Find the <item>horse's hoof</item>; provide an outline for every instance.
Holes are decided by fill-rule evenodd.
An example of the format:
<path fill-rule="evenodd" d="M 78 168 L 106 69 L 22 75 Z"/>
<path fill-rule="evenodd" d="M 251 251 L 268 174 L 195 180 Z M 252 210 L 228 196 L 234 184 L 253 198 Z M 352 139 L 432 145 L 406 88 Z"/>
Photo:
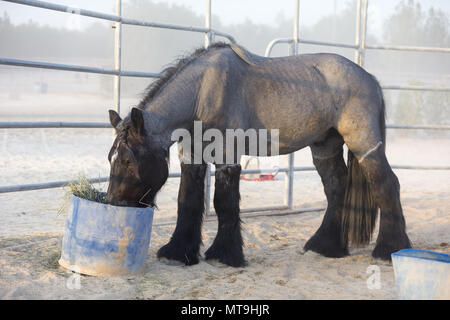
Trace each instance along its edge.
<path fill-rule="evenodd" d="M 391 254 L 398 251 L 403 249 L 407 249 L 412 248 L 408 240 L 408 243 L 406 243 L 402 245 L 387 245 L 377 244 L 372 253 L 372 257 L 377 258 L 384 260 L 391 261 Z"/>
<path fill-rule="evenodd" d="M 304 247 L 304 251 L 312 251 L 322 255 L 326 257 L 335 258 L 340 258 L 349 255 L 348 248 L 340 246 L 340 240 L 333 240 L 325 236 L 316 234 L 308 240 Z"/>
<path fill-rule="evenodd" d="M 242 252 L 242 249 L 231 250 L 228 247 L 227 250 L 221 249 L 217 246 L 213 244 L 205 253 L 205 260 L 217 260 L 222 263 L 232 267 L 246 267 L 247 263 Z"/>
<path fill-rule="evenodd" d="M 391 259 L 391 253 L 399 251 L 390 246 L 378 245 L 377 245 L 372 252 L 372 257 L 384 260 L 390 261 Z"/>
<path fill-rule="evenodd" d="M 164 258 L 168 260 L 176 261 L 180 262 L 185 265 L 194 265 L 199 263 L 199 252 L 187 251 L 184 247 L 173 245 L 175 244 L 169 243 L 159 249 L 157 253 L 157 256 L 159 259 Z M 175 266 L 175 263 L 170 264 Z"/>
<path fill-rule="evenodd" d="M 385 236 L 379 236 L 377 243 L 372 253 L 372 257 L 391 261 L 391 254 L 398 251 L 402 249 L 406 249 L 411 248 L 411 244 L 409 239 L 405 232 L 399 236 L 389 238 Z"/>

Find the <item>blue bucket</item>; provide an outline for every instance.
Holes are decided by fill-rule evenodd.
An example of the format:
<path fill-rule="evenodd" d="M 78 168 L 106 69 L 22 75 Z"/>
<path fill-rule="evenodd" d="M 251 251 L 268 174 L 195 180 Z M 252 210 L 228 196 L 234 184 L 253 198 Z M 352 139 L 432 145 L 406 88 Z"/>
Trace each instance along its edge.
<path fill-rule="evenodd" d="M 450 255 L 426 250 L 412 249 L 404 249 L 391 254 L 394 270 L 397 289 L 400 299 L 415 299 L 420 300 L 431 299 L 435 300 L 440 299 L 450 299 Z"/>
<path fill-rule="evenodd" d="M 121 207 L 95 202 L 72 196 L 63 239 L 61 257 L 58 263 L 65 268 L 79 273 L 96 276 L 107 275 L 122 275 L 135 273 L 141 270 L 147 255 L 150 241 L 154 208 Z"/>

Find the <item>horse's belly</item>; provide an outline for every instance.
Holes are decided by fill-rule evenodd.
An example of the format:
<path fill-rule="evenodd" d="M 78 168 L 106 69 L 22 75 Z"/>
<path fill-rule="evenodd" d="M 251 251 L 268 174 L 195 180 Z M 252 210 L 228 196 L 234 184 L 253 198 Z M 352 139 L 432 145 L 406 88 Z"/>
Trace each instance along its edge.
<path fill-rule="evenodd" d="M 269 144 L 276 143 L 276 136 L 278 136 L 278 154 L 287 154 L 298 150 L 310 145 L 315 142 L 323 140 L 327 132 L 333 125 L 329 112 L 316 108 L 313 110 L 308 110 L 308 108 L 303 108 L 303 110 L 295 110 L 294 107 L 283 112 L 281 109 L 278 114 L 274 114 L 270 117 L 265 118 L 259 117 L 257 123 L 254 123 L 253 126 L 261 126 L 270 132 L 270 137 L 275 137 L 269 141 Z"/>

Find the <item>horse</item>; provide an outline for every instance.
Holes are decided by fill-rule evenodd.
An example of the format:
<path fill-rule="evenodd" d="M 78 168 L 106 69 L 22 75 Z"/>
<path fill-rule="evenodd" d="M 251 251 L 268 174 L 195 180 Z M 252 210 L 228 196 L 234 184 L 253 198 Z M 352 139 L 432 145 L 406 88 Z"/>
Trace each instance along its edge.
<path fill-rule="evenodd" d="M 362 246 L 370 242 L 379 213 L 379 233 L 372 253 L 373 257 L 389 260 L 393 252 L 412 246 L 407 235 L 400 199 L 400 185 L 386 158 L 385 149 L 386 138 L 385 105 L 382 90 L 376 78 L 351 61 L 337 54 L 322 53 L 272 58 L 261 57 L 238 45 L 218 43 L 199 49 L 163 70 L 162 76 L 148 87 L 142 100 L 122 119 L 114 110 L 109 110 L 109 119 L 117 134 L 108 156 L 111 168 L 106 200 L 110 204 L 135 206 L 154 205 L 156 195 L 168 178 L 169 147 L 176 142 L 172 137 L 173 130 L 182 129 L 192 133 L 195 121 L 201 121 L 204 130 L 212 127 L 222 133 L 229 129 L 278 129 L 277 145 L 280 156 L 310 146 L 314 165 L 321 179 L 328 204 L 320 227 L 304 246 L 305 251 L 311 250 L 324 256 L 337 258 L 349 255 L 349 245 Z M 198 163 L 187 161 L 193 155 L 185 147 L 180 150 L 181 176 L 178 198 L 177 223 L 169 242 L 158 250 L 157 257 L 180 261 L 187 266 L 199 263 L 202 242 L 201 231 L 204 209 L 204 187 L 207 162 L 202 160 Z M 241 267 L 247 264 L 243 251 L 243 239 L 241 233 L 239 180 L 241 171 L 238 156 L 232 156 L 233 163 L 215 163 L 215 191 L 213 201 L 218 220 L 218 230 L 214 241 L 204 254 L 206 260 L 214 259 L 233 267 Z M 344 159 L 343 144 L 348 147 L 347 164 Z M 247 145 L 244 151 L 249 154 Z"/>

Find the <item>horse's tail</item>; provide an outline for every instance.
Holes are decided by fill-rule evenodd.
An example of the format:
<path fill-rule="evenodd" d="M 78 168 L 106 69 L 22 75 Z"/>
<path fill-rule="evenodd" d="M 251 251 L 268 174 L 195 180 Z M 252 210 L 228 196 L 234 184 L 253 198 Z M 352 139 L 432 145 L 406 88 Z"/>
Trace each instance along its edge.
<path fill-rule="evenodd" d="M 341 215 L 342 237 L 343 244 L 346 246 L 349 242 L 357 246 L 361 246 L 370 242 L 376 222 L 378 212 L 378 208 L 374 200 L 367 180 L 358 161 L 350 150 L 348 150 L 348 170 L 343 210 Z M 385 118 L 385 105 L 383 95 L 379 122 L 382 144 L 381 148 L 385 148 L 386 129 Z"/>

